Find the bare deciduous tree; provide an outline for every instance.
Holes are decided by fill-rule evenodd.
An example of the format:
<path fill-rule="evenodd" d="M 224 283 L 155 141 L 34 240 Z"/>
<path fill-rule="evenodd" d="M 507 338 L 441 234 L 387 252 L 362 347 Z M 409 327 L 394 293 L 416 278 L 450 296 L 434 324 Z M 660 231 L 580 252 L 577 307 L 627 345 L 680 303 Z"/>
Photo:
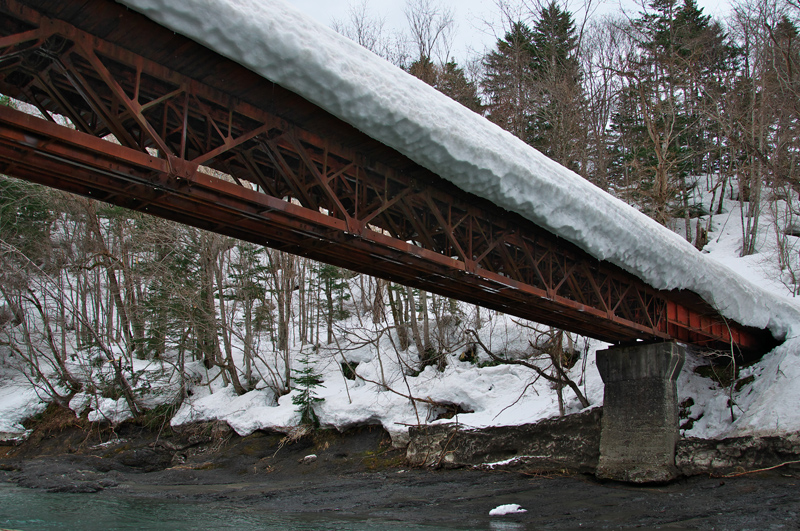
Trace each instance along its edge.
<path fill-rule="evenodd" d="M 425 60 L 430 61 L 436 60 L 440 65 L 450 62 L 455 28 L 454 12 L 439 0 L 407 0 L 405 12 L 411 34 L 412 43 L 417 49 L 417 59 L 421 61 Z"/>

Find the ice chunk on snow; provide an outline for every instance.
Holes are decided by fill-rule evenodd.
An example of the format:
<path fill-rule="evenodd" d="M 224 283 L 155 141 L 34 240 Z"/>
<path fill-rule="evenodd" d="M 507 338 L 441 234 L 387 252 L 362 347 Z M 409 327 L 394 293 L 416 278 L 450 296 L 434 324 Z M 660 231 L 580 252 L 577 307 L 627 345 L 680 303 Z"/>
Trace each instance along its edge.
<path fill-rule="evenodd" d="M 525 513 L 527 510 L 521 508 L 520 504 L 507 504 L 505 505 L 501 505 L 491 510 L 489 513 L 490 516 L 501 516 L 509 514 Z"/>

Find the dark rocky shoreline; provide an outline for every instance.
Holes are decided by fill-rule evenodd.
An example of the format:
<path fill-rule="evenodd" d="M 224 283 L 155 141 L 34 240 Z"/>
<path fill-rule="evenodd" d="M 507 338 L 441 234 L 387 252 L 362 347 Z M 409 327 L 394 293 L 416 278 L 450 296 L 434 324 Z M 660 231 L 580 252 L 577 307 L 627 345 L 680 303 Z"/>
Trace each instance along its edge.
<path fill-rule="evenodd" d="M 487 516 L 490 508 L 509 503 L 521 504 L 528 512 L 499 519 L 510 529 L 539 528 L 590 528 L 648 527 L 758 529 L 771 527 L 798 528 L 800 467 L 791 464 L 773 470 L 727 478 L 696 475 L 666 485 L 641 487 L 602 481 L 574 469 L 553 467 L 546 474 L 539 463 L 512 462 L 507 468 L 479 469 L 450 462 L 447 468 L 426 466 L 410 467 L 404 450 L 392 449 L 388 435 L 379 427 L 359 428 L 343 434 L 325 431 L 294 438 L 275 433 L 258 433 L 239 438 L 223 423 L 208 423 L 174 431 L 158 423 L 145 426 L 128 423 L 114 428 L 91 425 L 62 410 L 51 409 L 39 420 L 29 440 L 17 446 L 0 448 L 0 481 L 15 482 L 21 486 L 57 492 L 79 492 L 91 496 L 128 496 L 158 499 L 171 498 L 241 507 L 241 510 L 297 514 L 320 513 L 359 519 L 378 518 L 457 529 L 495 529 L 498 519 Z M 774 445 L 759 452 L 752 447 L 748 455 L 776 455 Z M 707 449 L 694 449 L 702 462 L 708 461 Z M 452 436 L 446 453 L 468 445 L 454 445 Z M 794 448 L 784 440 L 778 447 Z M 499 452 L 511 452 L 501 444 Z"/>
<path fill-rule="evenodd" d="M 562 418 L 546 419 L 535 424 L 468 430 L 453 424 L 441 424 L 410 429 L 411 441 L 407 454 L 410 463 L 416 466 L 432 466 L 450 468 L 470 467 L 505 461 L 503 465 L 493 467 L 539 473 L 555 472 L 593 474 L 598 465 L 602 408 L 598 407 Z M 705 475 L 718 477 L 774 467 L 800 460 L 800 433 L 777 437 L 737 437 L 715 440 L 684 438 L 677 443 L 675 463 L 681 476 Z"/>

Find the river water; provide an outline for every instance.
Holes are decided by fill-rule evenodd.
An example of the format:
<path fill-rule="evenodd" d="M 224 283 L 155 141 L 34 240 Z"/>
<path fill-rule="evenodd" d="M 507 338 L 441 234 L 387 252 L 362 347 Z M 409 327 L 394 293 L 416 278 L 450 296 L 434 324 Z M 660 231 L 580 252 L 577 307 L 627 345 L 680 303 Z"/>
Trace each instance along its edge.
<path fill-rule="evenodd" d="M 165 477 L 140 474 L 116 477 L 127 481 L 119 487 L 88 494 L 50 493 L 43 489 L 28 489 L 0 480 L 0 529 L 89 531 L 138 530 L 322 530 L 341 531 L 448 530 L 517 531 L 527 529 L 620 529 L 639 528 L 764 530 L 769 529 L 800 529 L 800 470 L 788 467 L 730 478 L 691 477 L 665 485 L 638 486 L 597 481 L 585 476 L 532 477 L 510 473 L 488 473 L 474 470 L 393 472 L 269 479 L 251 483 L 213 483 L 209 475 L 216 471 L 171 471 Z M 70 477 L 52 461 L 46 470 L 28 464 L 26 469 L 16 473 L 23 481 L 31 481 L 33 476 Z M 528 511 L 523 514 L 489 517 L 491 508 L 512 503 L 519 504 Z"/>
<path fill-rule="evenodd" d="M 411 529 L 415 530 L 456 529 L 438 526 L 432 527 L 394 521 L 338 519 L 332 516 L 311 514 L 301 515 L 269 514 L 250 507 L 216 503 L 202 503 L 178 500 L 157 500 L 115 495 L 51 493 L 39 490 L 22 488 L 12 484 L 0 483 L 0 529 L 48 531 L 55 530 L 106 531 L 139 530 L 188 531 L 218 529 L 230 530 L 291 531 L 299 530 L 366 531 Z"/>

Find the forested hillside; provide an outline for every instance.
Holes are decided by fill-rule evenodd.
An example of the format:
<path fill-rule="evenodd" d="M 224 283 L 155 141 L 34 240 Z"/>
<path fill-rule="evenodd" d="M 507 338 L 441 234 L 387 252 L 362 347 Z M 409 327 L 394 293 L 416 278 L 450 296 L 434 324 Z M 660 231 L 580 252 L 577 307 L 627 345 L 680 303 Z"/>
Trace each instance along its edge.
<path fill-rule="evenodd" d="M 387 57 L 454 99 L 490 119 L 561 164 L 569 168 L 702 247 L 713 214 L 721 214 L 725 194 L 749 205 L 742 235 L 741 255 L 755 254 L 760 210 L 766 207 L 782 226 L 775 233 L 781 247 L 780 265 L 794 281 L 791 242 L 785 238 L 785 226 L 792 226 L 799 188 L 796 157 L 798 145 L 798 5 L 792 1 L 752 0 L 734 2 L 727 20 L 714 20 L 691 1 L 656 0 L 633 12 L 575 23 L 574 15 L 559 3 L 499 2 L 506 26 L 494 49 L 465 66 L 458 66 L 448 55 L 447 27 L 452 23 L 452 13 L 432 0 L 418 0 L 407 3 L 412 38 L 387 47 L 377 24 L 365 8 L 352 10 L 349 25 L 339 23 L 340 30 Z M 700 204 L 698 188 L 716 191 L 714 200 L 704 207 Z"/>
<path fill-rule="evenodd" d="M 602 400 L 602 385 L 592 368 L 597 342 L 399 285 L 9 178 L 0 176 L 0 382 L 27 380 L 34 396 L 19 394 L 19 414 L 0 426 L 0 431 L 20 432 L 19 420 L 51 400 L 96 420 L 178 414 L 175 423 L 222 417 L 242 434 L 257 428 L 382 422 L 397 435 L 407 425 L 471 413 L 474 424 L 512 423 L 579 410 Z M 539 6 L 498 4 L 506 23 L 494 48 L 465 65 L 458 65 L 449 53 L 453 19 L 444 5 L 430 0 L 408 0 L 408 34 L 388 36 L 364 4 L 352 8 L 349 20 L 335 22 L 336 29 L 386 58 L 687 239 L 699 249 L 717 249 L 726 230 L 738 253 L 775 281 L 771 287 L 791 298 L 799 292 L 800 180 L 798 161 L 800 110 L 800 6 L 788 0 L 741 0 L 726 20 L 712 20 L 691 1 L 655 0 L 640 12 L 580 22 L 557 1 Z M 733 366 L 726 384 L 731 394 L 738 375 Z M 35 113 L 33 108 L 6 99 L 2 103 Z M 336 405 L 346 403 L 359 414 L 342 413 Z"/>

